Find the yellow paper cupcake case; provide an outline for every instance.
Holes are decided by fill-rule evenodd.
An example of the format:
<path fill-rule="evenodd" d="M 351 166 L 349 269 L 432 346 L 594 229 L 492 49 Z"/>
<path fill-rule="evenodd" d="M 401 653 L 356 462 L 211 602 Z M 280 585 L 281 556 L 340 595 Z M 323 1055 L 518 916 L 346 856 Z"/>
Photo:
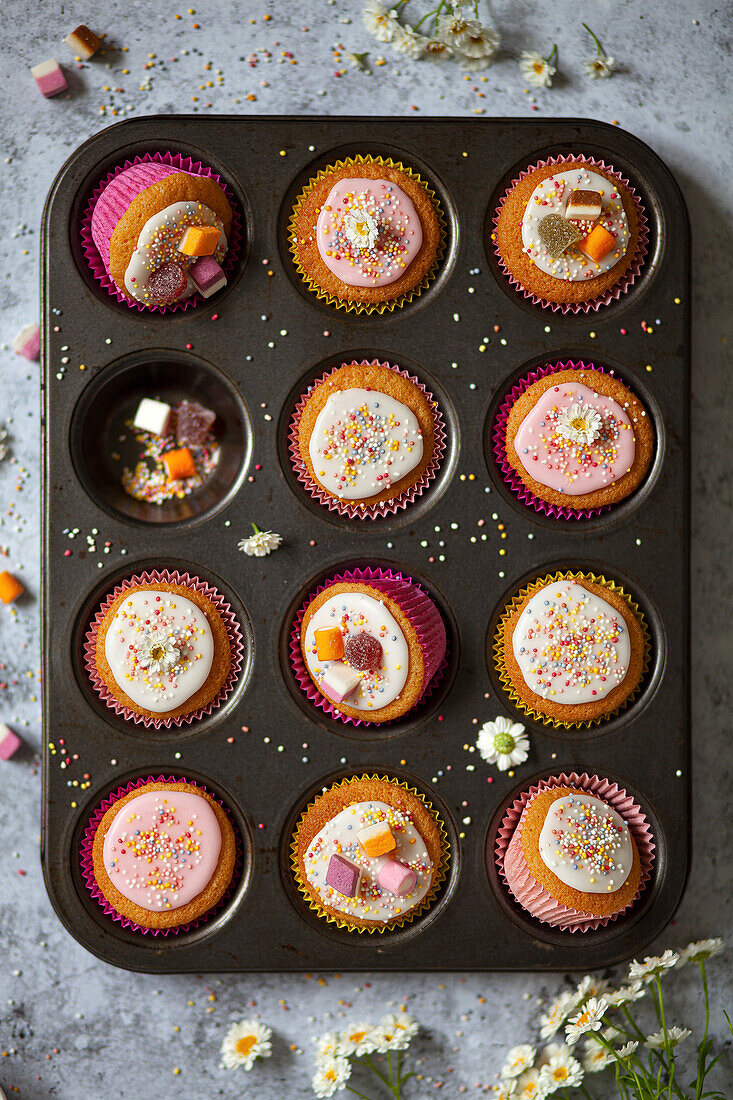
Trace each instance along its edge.
<path fill-rule="evenodd" d="M 615 716 L 628 706 L 639 693 L 648 673 L 651 654 L 650 637 L 647 623 L 637 603 L 620 585 L 602 575 L 597 575 L 591 572 L 560 571 L 535 579 L 518 591 L 506 605 L 497 625 L 493 646 L 494 662 L 498 676 L 504 690 L 514 706 L 535 721 L 554 728 L 571 729 L 589 728 L 600 724 Z M 548 716 L 535 709 L 518 695 L 505 667 L 504 625 L 526 597 L 538 588 L 563 580 L 574 580 L 581 584 L 585 579 L 604 587 L 623 598 L 638 621 L 643 632 L 644 648 L 642 673 L 635 689 L 614 710 L 592 719 L 574 722 L 565 721 Z"/>
<path fill-rule="evenodd" d="M 385 775 L 366 774 L 347 778 L 332 784 L 329 790 L 337 790 L 362 780 L 380 781 L 401 787 L 422 801 L 433 817 L 439 829 L 441 844 L 441 860 L 434 873 L 431 888 L 419 904 L 403 916 L 393 918 L 384 926 L 374 927 L 354 924 L 344 917 L 336 917 L 327 911 L 311 894 L 302 880 L 298 858 L 298 834 L 307 814 L 322 796 L 322 792 L 312 800 L 301 814 L 291 842 L 291 862 L 294 878 L 299 892 L 312 910 L 329 923 L 352 932 L 382 934 L 411 923 L 415 918 L 430 908 L 447 876 L 451 857 L 450 844 L 443 822 L 427 797 L 406 782 Z"/>
<path fill-rule="evenodd" d="M 416 298 L 427 288 L 434 278 L 445 253 L 446 237 L 446 220 L 440 203 L 435 193 L 416 171 L 390 158 L 358 155 L 337 160 L 318 172 L 303 189 L 297 199 L 290 218 L 288 232 L 289 246 L 297 271 L 307 286 L 319 299 L 337 308 L 350 312 L 365 314 L 382 313 L 402 306 Z M 326 290 L 316 282 L 300 263 L 297 234 L 297 226 L 303 201 L 311 189 L 334 171 L 346 167 L 357 167 L 368 163 L 373 163 L 400 171 L 422 187 L 433 203 L 440 223 L 440 240 L 433 264 L 420 283 L 407 292 L 391 300 L 375 303 L 351 302 L 340 299 Z"/>

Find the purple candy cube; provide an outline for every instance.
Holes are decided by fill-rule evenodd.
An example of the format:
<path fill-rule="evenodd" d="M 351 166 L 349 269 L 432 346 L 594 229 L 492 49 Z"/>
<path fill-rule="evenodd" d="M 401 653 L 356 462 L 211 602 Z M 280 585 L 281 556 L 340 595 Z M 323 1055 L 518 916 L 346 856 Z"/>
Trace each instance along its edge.
<path fill-rule="evenodd" d="M 66 79 L 58 62 L 54 57 L 31 68 L 31 73 L 44 97 L 50 98 L 66 90 L 68 86 Z"/>
<path fill-rule="evenodd" d="M 358 896 L 361 877 L 361 871 L 355 863 L 341 854 L 334 854 L 330 858 L 326 874 L 326 884 L 344 896 L 353 898 Z"/>
<path fill-rule="evenodd" d="M 5 760 L 10 759 L 22 744 L 21 739 L 8 727 L 4 723 L 0 723 L 0 759 Z"/>
<path fill-rule="evenodd" d="M 213 256 L 201 256 L 189 270 L 189 274 L 200 293 L 207 298 L 226 285 L 227 279 L 221 267 Z"/>

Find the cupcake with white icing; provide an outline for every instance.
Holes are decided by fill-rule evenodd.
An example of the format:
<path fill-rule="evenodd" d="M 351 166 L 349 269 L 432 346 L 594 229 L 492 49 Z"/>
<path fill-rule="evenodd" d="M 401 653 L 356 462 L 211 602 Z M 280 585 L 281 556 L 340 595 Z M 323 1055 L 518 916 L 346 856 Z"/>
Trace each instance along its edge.
<path fill-rule="evenodd" d="M 414 376 L 390 364 L 367 360 L 346 363 L 319 377 L 295 406 L 290 428 L 290 452 L 294 471 L 309 493 L 330 510 L 351 518 L 367 519 L 392 514 L 414 500 L 434 479 L 446 446 L 443 417 L 434 398 Z"/>
<path fill-rule="evenodd" d="M 586 156 L 554 156 L 521 172 L 506 191 L 494 217 L 492 239 L 501 267 L 512 285 L 534 303 L 566 312 L 586 312 L 621 296 L 637 278 L 647 250 L 647 220 L 633 186 L 612 167 Z"/>
<path fill-rule="evenodd" d="M 649 638 L 644 616 L 635 601 L 616 582 L 592 573 L 567 571 L 540 577 L 519 590 L 507 604 L 500 617 L 494 643 L 494 661 L 502 686 L 515 706 L 533 718 L 556 727 L 588 727 L 614 715 L 637 695 L 649 662 Z"/>
<path fill-rule="evenodd" d="M 239 227 L 224 183 L 209 169 L 180 155 L 157 154 L 141 157 L 112 172 L 95 191 L 86 212 L 82 232 L 83 247 L 96 277 L 123 301 L 140 309 L 169 309 L 211 296 L 225 284 L 238 248 Z"/>
<path fill-rule="evenodd" d="M 495 855 L 498 868 L 512 896 L 533 917 L 556 928 L 574 932 L 596 929 L 619 917 L 637 900 L 650 877 L 654 846 L 648 822 L 641 808 L 627 792 L 610 780 L 573 773 L 541 780 L 509 805 L 497 835 Z"/>
<path fill-rule="evenodd" d="M 399 162 L 377 156 L 358 156 L 338 161 L 319 171 L 309 182 L 298 197 L 290 219 L 289 242 L 296 269 L 309 289 L 329 304 L 358 312 L 381 312 L 404 304 L 422 291 L 434 276 L 444 249 L 444 218 L 435 194 L 417 172 Z"/>
<path fill-rule="evenodd" d="M 230 694 L 241 668 L 243 651 L 242 635 L 231 609 L 219 592 L 201 580 L 173 572 L 163 571 L 135 576 L 121 583 L 103 602 L 86 635 L 85 663 L 93 688 L 107 706 L 126 719 L 155 728 L 175 726 L 209 714 Z"/>
<path fill-rule="evenodd" d="M 312 908 L 326 919 L 354 931 L 382 932 L 405 924 L 430 907 L 446 874 L 449 858 L 448 842 L 442 821 L 427 799 L 414 788 L 394 778 L 363 775 L 344 779 L 325 789 L 304 810 L 296 828 L 291 846 L 293 871 L 298 888 Z"/>
<path fill-rule="evenodd" d="M 358 724 L 383 723 L 396 720 L 409 712 L 437 685 L 447 651 L 446 626 L 434 602 L 416 581 L 386 569 L 352 569 L 325 582 L 310 596 L 296 617 L 291 634 L 291 658 L 297 682 L 312 703 L 342 721 Z"/>

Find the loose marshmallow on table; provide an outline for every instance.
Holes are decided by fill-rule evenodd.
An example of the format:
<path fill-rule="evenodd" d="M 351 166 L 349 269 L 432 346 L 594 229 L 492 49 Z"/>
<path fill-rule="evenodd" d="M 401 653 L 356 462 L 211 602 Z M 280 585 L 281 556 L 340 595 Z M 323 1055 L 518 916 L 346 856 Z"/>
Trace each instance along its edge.
<path fill-rule="evenodd" d="M 62 70 L 57 60 L 53 58 L 30 68 L 31 73 L 44 97 L 50 98 L 66 90 L 68 85 Z"/>
<path fill-rule="evenodd" d="M 207 298 L 227 284 L 227 279 L 221 267 L 212 256 L 201 256 L 189 270 L 189 275 L 200 293 Z"/>
<path fill-rule="evenodd" d="M 133 421 L 134 427 L 157 435 L 165 436 L 169 429 L 172 410 L 171 406 L 164 402 L 155 399 L 143 398 L 139 405 Z"/>
<path fill-rule="evenodd" d="M 340 704 L 357 687 L 361 680 L 359 673 L 352 668 L 342 663 L 335 663 L 328 667 L 320 683 L 321 691 L 336 704 Z"/>
<path fill-rule="evenodd" d="M 5 723 L 0 723 L 0 759 L 5 760 L 10 759 L 22 744 L 21 740 Z"/>
<path fill-rule="evenodd" d="M 12 341 L 13 350 L 29 360 L 38 360 L 40 353 L 40 331 L 38 323 L 32 323 L 25 326 Z"/>
<path fill-rule="evenodd" d="M 65 37 L 64 41 L 82 60 L 87 60 L 93 56 L 102 44 L 102 40 L 84 24 L 78 26 Z"/>

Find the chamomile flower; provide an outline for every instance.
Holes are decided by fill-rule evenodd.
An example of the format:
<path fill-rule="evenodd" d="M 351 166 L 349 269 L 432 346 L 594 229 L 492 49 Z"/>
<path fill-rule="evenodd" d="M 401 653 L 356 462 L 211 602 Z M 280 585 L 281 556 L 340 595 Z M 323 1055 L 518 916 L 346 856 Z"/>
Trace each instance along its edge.
<path fill-rule="evenodd" d="M 527 83 L 537 86 L 551 87 L 553 78 L 557 71 L 552 62 L 557 56 L 557 46 L 553 45 L 551 53 L 546 58 L 534 51 L 523 51 L 520 56 L 518 66 Z"/>
<path fill-rule="evenodd" d="M 396 10 L 388 8 L 378 0 L 368 0 L 363 11 L 363 21 L 367 30 L 378 40 L 384 42 L 391 42 L 394 36 L 395 29 L 398 24 Z"/>
<path fill-rule="evenodd" d="M 272 1033 L 271 1029 L 253 1020 L 245 1020 L 231 1025 L 223 1041 L 221 1051 L 224 1064 L 227 1068 L 234 1069 L 242 1065 L 245 1070 L 250 1070 L 258 1058 L 270 1057 L 272 1053 L 272 1046 L 270 1041 Z"/>
<path fill-rule="evenodd" d="M 138 658 L 138 665 L 150 673 L 162 674 L 170 671 L 179 663 L 181 656 L 179 649 L 169 635 L 168 630 L 158 628 L 152 630 L 145 635 L 139 649 Z"/>
<path fill-rule="evenodd" d="M 616 1054 L 619 1059 L 624 1060 L 632 1056 L 638 1047 L 638 1041 L 630 1040 L 617 1050 Z"/>
<path fill-rule="evenodd" d="M 494 1100 L 509 1100 L 516 1096 L 517 1082 L 516 1078 L 505 1080 L 501 1080 L 498 1086 L 493 1086 Z"/>
<path fill-rule="evenodd" d="M 600 1030 L 602 1019 L 607 1007 L 607 1003 L 603 997 L 599 998 L 590 997 L 577 1015 L 571 1018 L 565 1027 L 566 1039 L 567 1043 L 572 1046 L 580 1036 L 589 1032 Z"/>
<path fill-rule="evenodd" d="M 724 948 L 724 943 L 722 939 L 718 938 L 714 938 L 693 942 L 689 944 L 679 952 L 678 968 L 690 962 L 699 962 L 704 961 L 720 953 Z"/>
<path fill-rule="evenodd" d="M 430 38 L 425 40 L 424 49 L 424 59 L 436 62 L 442 62 L 453 57 L 453 53 L 447 43 L 437 38 Z"/>
<path fill-rule="evenodd" d="M 558 416 L 555 431 L 562 437 L 578 443 L 589 445 L 597 439 L 601 432 L 602 422 L 600 414 L 589 405 L 577 402 L 561 410 Z"/>
<path fill-rule="evenodd" d="M 660 957 L 646 956 L 642 964 L 635 960 L 629 965 L 629 978 L 631 982 L 638 980 L 649 982 L 666 971 L 676 966 L 679 960 L 679 955 L 668 948 Z"/>
<path fill-rule="evenodd" d="M 545 1094 L 548 1095 L 562 1088 L 575 1087 L 581 1084 L 584 1075 L 582 1066 L 578 1060 L 572 1056 L 568 1048 L 564 1047 L 551 1056 L 549 1063 L 541 1067 L 539 1077 L 539 1083 L 545 1087 Z"/>
<path fill-rule="evenodd" d="M 621 1007 L 627 1004 L 632 1003 L 643 998 L 647 992 L 647 988 L 641 981 L 637 980 L 622 987 L 615 991 L 605 992 L 604 996 L 608 1003 L 609 1007 Z"/>
<path fill-rule="evenodd" d="M 406 1049 L 412 1039 L 420 1028 L 417 1022 L 407 1013 L 386 1015 L 374 1031 L 375 1049 L 381 1053 Z"/>
<path fill-rule="evenodd" d="M 614 1060 L 613 1054 L 596 1039 L 592 1038 L 585 1041 L 585 1053 L 583 1059 L 583 1066 L 586 1073 L 593 1073 L 600 1072 L 610 1065 Z"/>
<path fill-rule="evenodd" d="M 253 523 L 254 534 L 248 538 L 241 540 L 238 544 L 238 549 L 249 556 L 263 557 L 268 555 L 280 546 L 283 540 L 281 535 L 271 531 L 262 531 Z"/>
<path fill-rule="evenodd" d="M 691 1032 L 689 1029 L 674 1026 L 667 1028 L 666 1035 L 663 1030 L 647 1036 L 645 1045 L 651 1049 L 660 1049 L 665 1047 L 667 1043 L 673 1047 L 690 1036 Z"/>
<path fill-rule="evenodd" d="M 315 1095 L 320 1098 L 327 1098 L 344 1089 L 351 1075 L 352 1068 L 349 1059 L 340 1055 L 323 1060 L 317 1069 L 311 1082 Z"/>
<path fill-rule="evenodd" d="M 496 765 L 502 771 L 524 762 L 528 758 L 529 740 L 525 733 L 525 726 L 498 715 L 493 721 L 485 722 L 479 732 L 476 745 L 480 754 L 487 763 Z"/>
<path fill-rule="evenodd" d="M 316 1040 L 316 1057 L 318 1061 L 330 1059 L 343 1053 L 341 1039 L 338 1033 L 334 1032 L 330 1032 L 325 1034 Z"/>
<path fill-rule="evenodd" d="M 510 1049 L 507 1054 L 505 1063 L 499 1075 L 503 1078 L 513 1078 L 517 1077 L 532 1066 L 535 1059 L 536 1051 L 534 1047 L 529 1044 L 523 1044 Z"/>
<path fill-rule="evenodd" d="M 553 1037 L 568 1017 L 580 1005 L 580 999 L 575 992 L 566 991 L 555 1001 L 541 1018 L 540 1035 L 542 1039 L 548 1039 Z"/>
<path fill-rule="evenodd" d="M 354 1055 L 358 1057 L 371 1053 L 376 1049 L 376 1030 L 373 1025 L 362 1022 L 358 1022 L 347 1027 L 339 1034 L 339 1041 L 340 1047 L 339 1052 L 347 1056 Z"/>
<path fill-rule="evenodd" d="M 394 33 L 390 43 L 396 51 L 415 60 L 421 59 L 425 51 L 426 44 L 429 40 L 415 31 L 411 26 L 395 22 Z"/>
<path fill-rule="evenodd" d="M 541 1071 L 536 1068 L 531 1068 L 523 1073 L 519 1078 L 517 1082 L 517 1090 L 515 1094 L 516 1100 L 543 1100 L 548 1094 L 547 1089 L 541 1078 Z"/>
<path fill-rule="evenodd" d="M 609 983 L 607 980 L 597 978 L 591 975 L 585 975 L 576 988 L 576 995 L 580 1004 L 589 997 L 597 997 L 604 995 Z"/>
<path fill-rule="evenodd" d="M 610 77 L 616 69 L 616 60 L 612 57 L 605 54 L 602 46 L 598 38 L 590 28 L 584 22 L 582 25 L 590 35 L 596 46 L 597 51 L 595 56 L 585 59 L 583 63 L 584 69 L 587 75 L 592 79 L 602 79 Z"/>

